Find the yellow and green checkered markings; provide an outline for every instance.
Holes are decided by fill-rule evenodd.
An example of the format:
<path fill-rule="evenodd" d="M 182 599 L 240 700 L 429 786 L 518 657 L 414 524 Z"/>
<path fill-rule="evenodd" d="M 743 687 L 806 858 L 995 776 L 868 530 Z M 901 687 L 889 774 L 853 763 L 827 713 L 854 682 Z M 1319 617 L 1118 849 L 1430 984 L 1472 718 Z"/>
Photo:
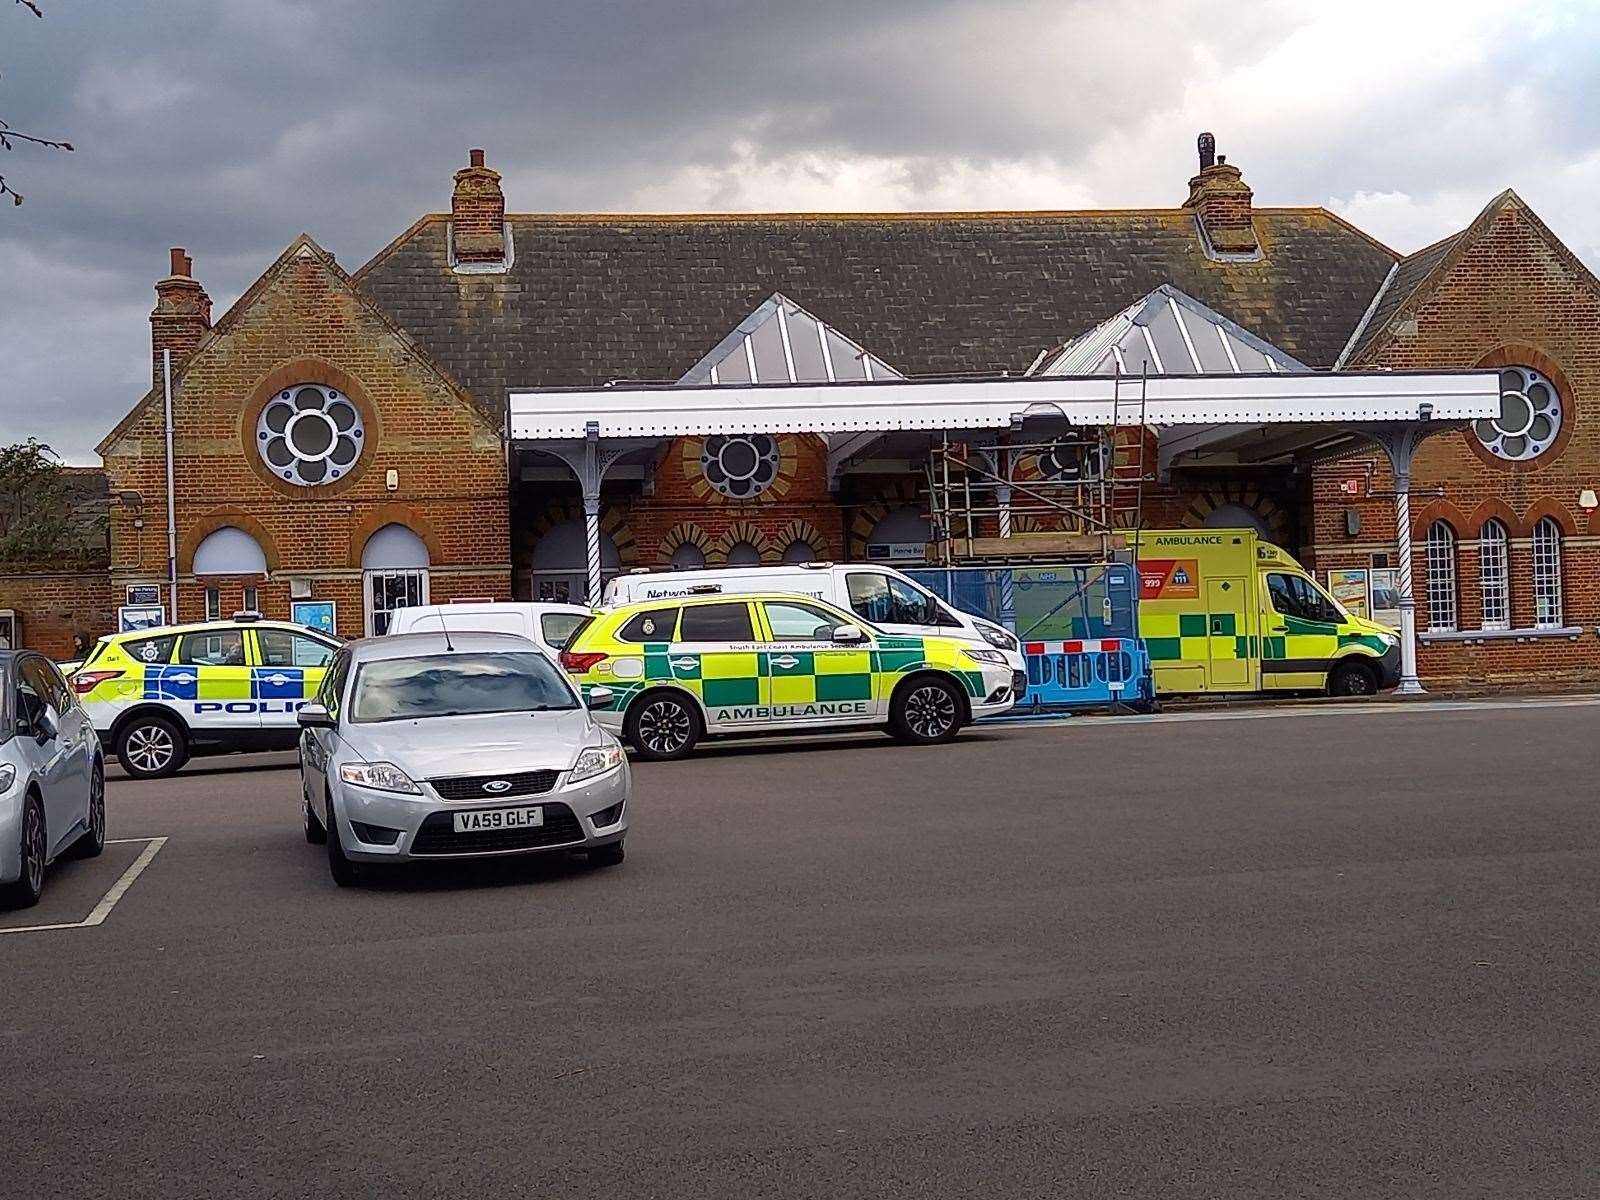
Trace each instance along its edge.
<path fill-rule="evenodd" d="M 1140 623 L 1152 661 L 1200 660 L 1246 656 L 1252 640 L 1239 632 L 1236 613 L 1195 613 L 1144 614 Z"/>

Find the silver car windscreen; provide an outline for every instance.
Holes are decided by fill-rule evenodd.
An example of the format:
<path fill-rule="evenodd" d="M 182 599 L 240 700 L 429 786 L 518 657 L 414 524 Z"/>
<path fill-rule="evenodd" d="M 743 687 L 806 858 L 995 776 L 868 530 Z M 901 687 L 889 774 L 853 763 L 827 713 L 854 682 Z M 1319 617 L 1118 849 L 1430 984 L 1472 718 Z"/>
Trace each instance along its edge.
<path fill-rule="evenodd" d="M 571 710 L 582 706 L 566 676 L 542 653 L 532 650 L 463 652 L 377 660 L 359 664 L 351 692 L 350 719 L 356 723 L 519 712 Z"/>

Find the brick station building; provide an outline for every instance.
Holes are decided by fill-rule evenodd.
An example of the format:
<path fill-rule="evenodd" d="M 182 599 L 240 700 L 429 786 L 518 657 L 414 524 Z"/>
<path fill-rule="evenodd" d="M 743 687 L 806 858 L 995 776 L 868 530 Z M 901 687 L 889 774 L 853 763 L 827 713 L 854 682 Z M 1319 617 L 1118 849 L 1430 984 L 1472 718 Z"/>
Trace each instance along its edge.
<path fill-rule="evenodd" d="M 179 615 L 187 620 L 251 605 L 287 618 L 292 598 L 335 599 L 342 635 L 380 630 L 394 604 L 465 597 L 582 598 L 585 567 L 579 491 L 566 467 L 507 449 L 504 413 L 509 391 L 614 381 L 761 382 L 1017 373 L 1158 292 L 1217 318 L 1240 336 L 1196 347 L 1168 370 L 1500 367 L 1506 385 L 1501 418 L 1431 436 L 1418 451 L 1412 487 L 1421 674 L 1425 681 L 1600 678 L 1600 527 L 1591 492 L 1600 482 L 1600 283 L 1512 191 L 1496 197 L 1469 228 L 1404 257 L 1322 208 L 1258 207 L 1238 167 L 1202 151 L 1202 164 L 1173 208 L 1076 212 L 692 215 L 512 214 L 481 150 L 456 174 L 450 211 L 425 215 L 352 275 L 309 237 L 298 238 L 218 321 L 183 251 L 175 251 L 152 314 L 152 387 L 101 445 L 112 503 L 110 590 L 163 582 L 167 568 L 162 350 L 171 350 Z M 609 475 L 601 506 L 606 570 L 829 557 L 917 560 L 930 537 L 916 463 L 865 463 L 833 479 L 819 437 L 730 434 L 677 440 L 650 464 Z M 1253 525 L 1318 571 L 1395 564 L 1393 487 L 1383 454 L 1355 441 L 1324 462 L 1191 463 L 1150 490 L 1144 524 Z"/>

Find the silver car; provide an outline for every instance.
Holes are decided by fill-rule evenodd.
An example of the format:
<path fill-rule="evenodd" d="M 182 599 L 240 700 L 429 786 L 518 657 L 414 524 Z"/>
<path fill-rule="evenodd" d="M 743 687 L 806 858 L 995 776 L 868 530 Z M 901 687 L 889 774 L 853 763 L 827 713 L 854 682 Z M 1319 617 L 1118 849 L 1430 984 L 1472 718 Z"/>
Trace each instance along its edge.
<path fill-rule="evenodd" d="M 39 902 L 47 864 L 65 854 L 93 858 L 105 848 L 104 760 L 92 724 L 56 666 L 38 653 L 0 651 L 0 906 L 27 907 Z"/>
<path fill-rule="evenodd" d="M 349 643 L 335 656 L 316 699 L 298 711 L 306 840 L 326 845 L 331 874 L 340 887 L 357 883 L 358 865 L 576 850 L 585 852 L 592 866 L 622 862 L 632 773 L 617 739 L 595 723 L 571 681 L 549 658 L 521 636 L 489 633 L 421 633 L 385 636 Z M 590 697 L 597 708 L 611 698 Z"/>

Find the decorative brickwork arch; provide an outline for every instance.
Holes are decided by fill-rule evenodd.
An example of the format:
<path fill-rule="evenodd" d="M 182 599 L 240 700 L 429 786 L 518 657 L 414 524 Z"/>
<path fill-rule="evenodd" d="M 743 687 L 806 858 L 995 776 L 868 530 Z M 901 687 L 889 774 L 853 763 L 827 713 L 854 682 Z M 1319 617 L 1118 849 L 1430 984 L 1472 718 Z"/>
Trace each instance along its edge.
<path fill-rule="evenodd" d="M 1572 536 L 1578 532 L 1581 523 L 1564 504 L 1552 497 L 1547 496 L 1537 500 L 1530 506 L 1522 523 L 1529 532 L 1529 537 L 1541 519 L 1550 518 L 1559 528 L 1563 536 Z"/>
<path fill-rule="evenodd" d="M 624 571 L 639 564 L 638 548 L 629 523 L 626 509 L 614 505 L 603 508 L 600 520 L 601 529 L 610 537 L 617 551 L 619 565 Z M 565 500 L 554 503 L 537 514 L 529 524 L 529 545 L 536 545 L 539 539 L 556 527 L 570 521 L 583 522 L 584 516 L 581 501 Z"/>
<path fill-rule="evenodd" d="M 921 503 L 917 481 L 909 477 L 893 477 L 881 487 L 878 495 L 857 505 L 850 523 L 848 554 L 854 560 L 865 560 L 867 543 L 879 522 L 892 510 Z"/>
<path fill-rule="evenodd" d="M 401 525 L 417 535 L 427 548 L 432 565 L 438 565 L 447 561 L 443 551 L 443 544 L 428 518 L 415 507 L 398 503 L 387 503 L 374 506 L 352 529 L 346 565 L 357 569 L 361 568 L 363 552 L 369 539 L 383 527 L 393 524 Z"/>
<path fill-rule="evenodd" d="M 674 554 L 685 545 L 693 546 L 708 560 L 713 547 L 713 540 L 707 532 L 694 522 L 681 522 L 669 529 L 658 544 L 655 557 L 658 565 L 667 566 L 671 564 Z"/>
<path fill-rule="evenodd" d="M 1215 522 L 1217 515 L 1232 507 L 1242 508 L 1256 517 L 1266 538 L 1273 543 L 1281 546 L 1289 544 L 1294 538 L 1290 514 L 1274 497 L 1248 482 L 1227 481 L 1208 486 L 1194 495 L 1182 519 L 1185 528 L 1202 527 Z"/>
<path fill-rule="evenodd" d="M 279 494 L 293 498 L 315 498 L 342 492 L 361 479 L 375 456 L 374 448 L 382 439 L 382 423 L 360 382 L 353 376 L 326 360 L 312 357 L 299 357 L 277 365 L 255 385 L 240 415 L 240 444 L 246 462 L 257 477 Z M 360 415 L 363 441 L 358 457 L 340 479 L 317 486 L 302 486 L 280 478 L 263 459 L 258 448 L 258 421 L 269 402 L 300 384 L 313 384 L 334 389 L 348 399 Z"/>
<path fill-rule="evenodd" d="M 731 523 L 713 543 L 714 558 L 725 563 L 729 554 L 738 543 L 748 543 L 756 549 L 763 564 L 778 562 L 779 552 L 765 533 L 751 521 L 740 519 Z"/>
<path fill-rule="evenodd" d="M 213 532 L 228 527 L 239 529 L 253 538 L 265 557 L 269 573 L 278 572 L 280 561 L 273 537 L 258 519 L 241 509 L 229 506 L 221 506 L 208 511 L 190 525 L 179 542 L 177 567 L 180 575 L 192 575 L 195 552 L 203 540 Z"/>
<path fill-rule="evenodd" d="M 816 559 L 828 559 L 833 557 L 832 543 L 810 522 L 796 517 L 784 525 L 772 539 L 774 548 L 781 562 L 791 545 L 801 541 L 810 546 Z"/>
<path fill-rule="evenodd" d="M 1516 515 L 1509 505 L 1498 497 L 1489 497 L 1478 504 L 1467 519 L 1467 528 L 1462 534 L 1469 538 L 1476 538 L 1485 524 L 1491 520 L 1498 520 L 1503 524 L 1510 538 L 1522 538 L 1530 536 L 1531 526 Z"/>
<path fill-rule="evenodd" d="M 1476 536 L 1469 532 L 1473 527 L 1468 516 L 1448 499 L 1437 498 L 1413 510 L 1412 521 L 1414 553 L 1420 555 L 1422 551 L 1421 540 L 1426 538 L 1428 528 L 1436 521 L 1441 520 L 1451 527 L 1458 538 Z"/>

